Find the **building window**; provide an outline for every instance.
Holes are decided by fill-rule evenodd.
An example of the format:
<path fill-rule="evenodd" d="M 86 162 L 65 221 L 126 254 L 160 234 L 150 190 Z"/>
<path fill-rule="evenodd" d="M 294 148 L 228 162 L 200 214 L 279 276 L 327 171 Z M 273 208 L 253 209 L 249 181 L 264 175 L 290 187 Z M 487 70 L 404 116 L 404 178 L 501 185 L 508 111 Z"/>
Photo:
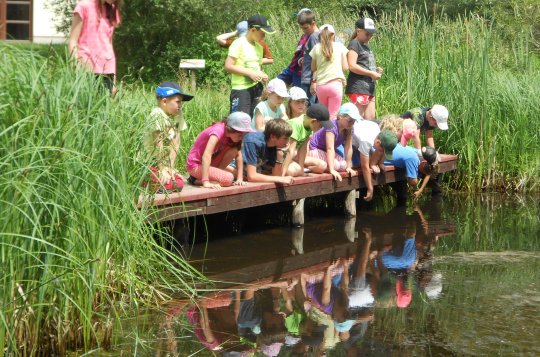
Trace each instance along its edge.
<path fill-rule="evenodd" d="M 0 0 L 0 40 L 32 40 L 32 0 Z"/>

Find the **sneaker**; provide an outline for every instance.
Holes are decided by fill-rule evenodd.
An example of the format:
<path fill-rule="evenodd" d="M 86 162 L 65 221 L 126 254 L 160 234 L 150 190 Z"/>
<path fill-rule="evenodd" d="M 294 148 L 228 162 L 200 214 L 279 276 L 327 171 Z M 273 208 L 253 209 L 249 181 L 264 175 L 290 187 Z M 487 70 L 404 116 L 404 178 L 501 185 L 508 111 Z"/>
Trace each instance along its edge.
<path fill-rule="evenodd" d="M 187 180 L 187 182 L 191 185 L 195 185 L 196 179 L 196 178 L 190 175 Z"/>

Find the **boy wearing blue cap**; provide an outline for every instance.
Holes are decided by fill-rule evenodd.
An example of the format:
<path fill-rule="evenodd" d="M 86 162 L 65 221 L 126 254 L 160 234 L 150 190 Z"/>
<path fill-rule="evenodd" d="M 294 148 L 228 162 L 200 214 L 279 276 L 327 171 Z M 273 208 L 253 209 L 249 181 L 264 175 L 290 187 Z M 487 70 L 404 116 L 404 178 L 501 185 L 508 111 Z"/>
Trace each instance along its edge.
<path fill-rule="evenodd" d="M 144 143 L 146 151 L 152 156 L 151 179 L 158 187 L 158 191 L 178 191 L 182 189 L 183 185 L 183 179 L 175 168 L 175 163 L 180 144 L 180 140 L 179 131 L 187 129 L 187 126 L 182 117 L 182 102 L 193 100 L 193 96 L 183 92 L 180 86 L 174 82 L 163 82 L 157 87 L 155 92 L 158 104 L 151 112 L 148 122 L 146 135 Z"/>

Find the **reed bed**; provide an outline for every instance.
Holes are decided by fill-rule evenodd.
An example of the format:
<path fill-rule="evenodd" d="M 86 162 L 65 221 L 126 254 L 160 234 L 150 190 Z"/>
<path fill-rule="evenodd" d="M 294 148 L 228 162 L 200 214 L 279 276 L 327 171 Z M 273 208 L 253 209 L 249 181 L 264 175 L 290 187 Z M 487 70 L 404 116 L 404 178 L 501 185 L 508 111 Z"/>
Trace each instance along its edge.
<path fill-rule="evenodd" d="M 141 183 L 145 175 L 147 164 L 140 154 L 142 126 L 150 105 L 141 91 L 135 88 L 127 89 L 116 100 L 111 100 L 93 76 L 77 69 L 61 55 L 54 53 L 44 57 L 30 51 L 3 45 L 0 54 L 0 161 L 0 200 L 1 204 L 0 227 L 0 355 L 66 354 L 67 349 L 89 349 L 109 344 L 111 321 L 120 318 L 125 310 L 146 303 L 156 305 L 171 292 L 193 297 L 195 283 L 205 279 L 182 259 L 163 248 L 162 242 L 171 240 L 160 227 L 146 224 L 149 209 L 136 209 L 137 198 L 143 191 Z"/>

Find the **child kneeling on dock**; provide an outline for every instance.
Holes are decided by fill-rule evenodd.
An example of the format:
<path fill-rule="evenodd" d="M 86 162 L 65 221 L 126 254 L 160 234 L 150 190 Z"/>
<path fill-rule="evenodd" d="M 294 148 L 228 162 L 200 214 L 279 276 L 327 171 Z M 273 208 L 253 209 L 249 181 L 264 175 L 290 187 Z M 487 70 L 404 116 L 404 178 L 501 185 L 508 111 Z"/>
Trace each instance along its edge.
<path fill-rule="evenodd" d="M 271 182 L 285 184 L 291 184 L 295 181 L 292 176 L 282 176 L 282 166 L 283 162 L 278 162 L 277 157 L 277 148 L 283 148 L 287 146 L 292 132 L 291 126 L 284 119 L 275 119 L 270 121 L 266 124 L 264 132 L 255 132 L 249 133 L 244 137 L 242 149 L 242 156 L 245 167 L 245 174 L 249 182 Z M 242 168 L 240 161 L 235 160 L 231 165 L 231 170 L 241 173 Z"/>
<path fill-rule="evenodd" d="M 145 137 L 144 144 L 146 151 L 151 155 L 153 164 L 151 167 L 151 172 L 150 177 L 153 183 L 152 186 L 156 186 L 157 191 L 163 192 L 172 191 L 180 191 L 184 185 L 183 180 L 179 173 L 175 168 L 175 163 L 180 144 L 180 138 L 179 131 L 184 130 L 188 127 L 182 117 L 182 103 L 193 99 L 193 96 L 183 92 L 180 86 L 174 82 L 163 82 L 155 90 L 158 106 L 152 110 L 148 124 L 148 129 Z"/>
<path fill-rule="evenodd" d="M 313 157 L 307 157 L 309 139 L 312 133 L 316 132 L 322 128 L 329 129 L 333 128 L 333 124 L 329 119 L 329 113 L 327 108 L 320 104 L 314 104 L 308 108 L 307 113 L 288 121 L 288 123 L 292 128 L 292 133 L 287 155 L 286 155 L 283 166 L 283 175 L 300 176 L 304 174 L 304 167 L 315 173 L 322 173 L 326 170 L 327 166 L 326 162 L 321 159 Z"/>
<path fill-rule="evenodd" d="M 243 179 L 241 144 L 245 134 L 254 131 L 251 127 L 251 119 L 249 115 L 243 112 L 234 112 L 222 121 L 214 124 L 207 128 L 198 135 L 188 155 L 186 165 L 187 170 L 190 175 L 190 183 L 200 182 L 204 188 L 217 188 L 229 186 L 233 184 L 240 185 L 244 184 Z M 239 162 L 237 179 L 234 181 L 233 169 L 228 166 L 235 157 L 238 164 Z"/>

